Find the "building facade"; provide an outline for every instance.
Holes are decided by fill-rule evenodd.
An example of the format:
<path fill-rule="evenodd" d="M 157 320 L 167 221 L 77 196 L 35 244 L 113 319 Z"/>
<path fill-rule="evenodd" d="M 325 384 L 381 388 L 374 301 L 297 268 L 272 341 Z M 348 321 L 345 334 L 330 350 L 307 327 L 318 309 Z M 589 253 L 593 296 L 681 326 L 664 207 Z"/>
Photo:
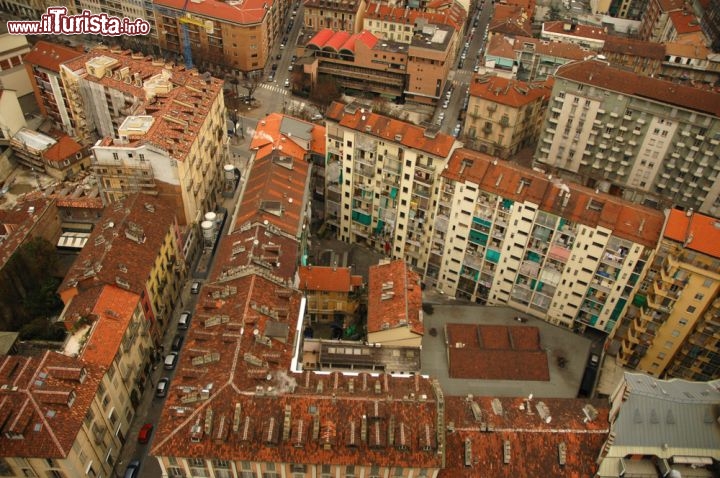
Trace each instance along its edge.
<path fill-rule="evenodd" d="M 552 79 L 544 82 L 530 83 L 488 75 L 475 75 L 470 84 L 469 99 L 463 133 L 470 148 L 505 159 L 514 155 L 521 149 L 534 144 L 537 140 L 552 88 Z"/>
<path fill-rule="evenodd" d="M 352 318 L 360 303 L 360 292 L 363 283 L 362 276 L 352 275 L 351 268 L 345 267 L 329 266 L 325 267 L 309 265 L 298 267 L 298 289 L 304 292 L 307 300 L 307 307 L 306 311 L 309 316 L 309 323 L 330 323 L 337 319 L 343 320 Z"/>
<path fill-rule="evenodd" d="M 557 70 L 552 96 L 536 151 L 535 165 L 542 168 L 550 168 L 572 176 L 587 186 L 621 196 L 628 200 L 666 207 L 674 204 L 712 215 L 720 214 L 720 183 L 718 179 L 719 164 L 711 159 L 720 153 L 720 123 L 717 116 L 720 111 L 720 96 L 709 91 L 642 76 L 614 68 L 599 60 L 587 60 L 566 65 Z"/>
<path fill-rule="evenodd" d="M 326 29 L 340 31 L 344 31 L 351 34 L 358 33 L 363 29 L 363 16 L 368 4 L 363 0 L 350 1 L 336 0 L 309 0 L 304 3 L 303 14 L 303 24 L 305 28 L 310 31 L 319 31 Z"/>
<path fill-rule="evenodd" d="M 326 126 L 328 159 L 326 169 L 325 218 L 332 231 L 343 241 L 364 244 L 395 259 L 404 259 L 414 268 L 423 271 L 433 227 L 432 204 L 437 198 L 437 179 L 452 152 L 458 145 L 451 136 L 377 114 L 356 104 L 346 105 L 335 102 L 327 112 Z"/>
<path fill-rule="evenodd" d="M 718 337 L 720 330 L 720 251 L 717 246 L 720 236 L 718 220 L 692 211 L 673 209 L 670 213 L 660 242 L 651 261 L 623 325 L 616 335 L 622 345 L 618 355 L 619 362 L 625 366 L 645 372 L 654 376 L 702 381 L 720 378 L 720 341 Z"/>
<path fill-rule="evenodd" d="M 30 45 L 24 35 L 12 35 L 6 32 L 0 34 L 0 84 L 2 84 L 2 89 L 14 90 L 18 97 L 20 98 L 33 92 L 32 85 L 25 70 L 24 61 L 24 57 L 30 50 Z"/>
<path fill-rule="evenodd" d="M 222 172 L 227 131 L 221 81 L 207 74 L 201 75 L 138 55 L 97 49 L 82 57 L 63 64 L 62 75 L 81 142 L 94 143 L 91 167 L 97 178 L 104 201 L 113 202 L 132 192 L 142 192 L 156 194 L 174 204 L 182 213 L 177 216 L 182 225 L 198 222 L 204 213 L 213 210 L 222 187 Z"/>
<path fill-rule="evenodd" d="M 671 12 L 682 11 L 685 2 L 678 0 L 648 0 L 645 9 L 642 13 L 639 33 L 639 37 L 643 40 L 658 42 L 666 28 L 669 22 L 671 22 L 670 17 Z"/>
<path fill-rule="evenodd" d="M 456 150 L 443 172 L 430 254 L 424 280 L 426 286 L 433 286 L 449 296 L 491 305 L 506 304 L 557 325 L 578 329 L 590 327 L 609 333 L 613 331 L 632 298 L 640 276 L 657 241 L 663 221 L 662 213 L 569 183 L 469 150 Z"/>

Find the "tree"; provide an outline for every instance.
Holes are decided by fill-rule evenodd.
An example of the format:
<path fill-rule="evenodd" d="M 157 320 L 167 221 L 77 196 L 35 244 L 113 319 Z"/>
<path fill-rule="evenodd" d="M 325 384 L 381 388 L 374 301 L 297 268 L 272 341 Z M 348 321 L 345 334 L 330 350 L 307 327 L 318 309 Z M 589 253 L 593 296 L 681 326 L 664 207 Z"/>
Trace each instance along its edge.
<path fill-rule="evenodd" d="M 260 85 L 262 79 L 259 74 L 251 74 L 242 82 L 241 86 L 247 90 L 247 97 L 252 98 L 255 92 Z"/>
<path fill-rule="evenodd" d="M 553 3 L 550 7 L 545 16 L 548 21 L 556 21 L 561 19 L 562 17 L 560 9 L 557 5 Z"/>
<path fill-rule="evenodd" d="M 340 98 L 341 94 L 339 86 L 334 78 L 326 76 L 321 76 L 318 79 L 310 94 L 310 99 L 318 108 L 323 115 L 331 103 Z"/>

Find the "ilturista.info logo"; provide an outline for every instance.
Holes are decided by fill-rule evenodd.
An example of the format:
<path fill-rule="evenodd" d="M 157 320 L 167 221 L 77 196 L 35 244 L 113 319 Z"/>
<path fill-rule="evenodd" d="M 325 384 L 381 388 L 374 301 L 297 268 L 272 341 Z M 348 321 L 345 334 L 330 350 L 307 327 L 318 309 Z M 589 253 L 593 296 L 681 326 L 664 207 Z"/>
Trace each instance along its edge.
<path fill-rule="evenodd" d="M 46 13 L 42 15 L 40 21 L 8 21 L 7 25 L 9 34 L 22 35 L 44 35 L 53 34 L 64 35 L 87 34 L 107 36 L 134 35 L 147 35 L 150 31 L 150 25 L 146 20 L 115 17 L 104 13 L 94 13 L 89 10 L 84 10 L 78 15 L 69 15 L 66 7 L 57 6 L 48 8 Z"/>

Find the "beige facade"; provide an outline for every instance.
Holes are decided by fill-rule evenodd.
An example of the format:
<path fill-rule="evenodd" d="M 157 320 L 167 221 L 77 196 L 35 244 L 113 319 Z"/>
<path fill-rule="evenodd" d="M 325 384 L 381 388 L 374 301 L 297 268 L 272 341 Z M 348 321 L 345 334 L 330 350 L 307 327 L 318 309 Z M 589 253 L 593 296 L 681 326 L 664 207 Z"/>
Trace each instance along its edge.
<path fill-rule="evenodd" d="M 309 0 L 304 3 L 303 20 L 305 28 L 310 31 L 319 31 L 323 29 L 329 29 L 343 31 L 350 33 L 359 33 L 363 27 L 363 14 L 366 8 L 366 0 L 354 0 L 350 1 L 340 0 Z"/>
<path fill-rule="evenodd" d="M 447 25 L 434 25 L 423 28 L 421 36 L 414 36 L 408 48 L 407 85 L 405 92 L 407 99 L 418 103 L 435 104 L 442 94 L 446 85 L 447 79 L 455 57 L 455 53 L 458 48 L 458 35 L 455 29 Z M 431 43 L 426 43 L 429 38 Z"/>
<path fill-rule="evenodd" d="M 485 75 L 480 76 L 476 75 L 471 82 L 467 113 L 463 133 L 470 148 L 505 159 L 515 154 L 522 148 L 534 144 L 537 140 L 552 88 L 552 81 L 530 83 Z"/>

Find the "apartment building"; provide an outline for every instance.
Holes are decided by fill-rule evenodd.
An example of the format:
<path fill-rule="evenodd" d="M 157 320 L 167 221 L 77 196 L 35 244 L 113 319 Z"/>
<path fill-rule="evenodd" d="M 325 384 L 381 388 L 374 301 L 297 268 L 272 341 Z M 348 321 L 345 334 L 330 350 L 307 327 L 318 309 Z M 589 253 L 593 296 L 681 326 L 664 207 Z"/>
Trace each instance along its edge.
<path fill-rule="evenodd" d="M 704 6 L 704 10 L 701 19 L 701 26 L 708 39 L 708 46 L 714 51 L 720 50 L 720 3 L 716 0 L 711 0 L 706 4 Z"/>
<path fill-rule="evenodd" d="M 639 75 L 648 76 L 654 76 L 659 75 L 662 65 L 665 60 L 665 46 L 659 43 L 631 38 L 627 38 L 614 35 L 608 35 L 601 50 L 602 55 L 606 58 L 609 63 L 615 67 L 633 72 Z"/>
<path fill-rule="evenodd" d="M 647 7 L 649 0 L 612 0 L 609 9 L 610 15 L 620 18 L 631 20 L 641 20 L 642 17 Z"/>
<path fill-rule="evenodd" d="M 298 276 L 297 288 L 304 292 L 307 302 L 306 312 L 309 316 L 309 323 L 330 323 L 337 319 L 345 320 L 352 317 L 359 305 L 359 293 L 363 286 L 363 278 L 359 275 L 353 275 L 350 267 L 329 266 L 325 267 L 308 265 L 299 267 L 297 272 Z"/>
<path fill-rule="evenodd" d="M 88 10 L 97 14 L 104 13 L 110 17 L 137 19 L 141 19 L 149 23 L 151 27 L 150 32 L 146 35 L 138 35 L 125 37 L 137 42 L 141 41 L 149 45 L 157 43 L 158 37 L 157 31 L 155 27 L 155 17 L 153 11 L 153 2 L 149 0 L 119 0 L 111 2 L 100 2 L 96 0 L 78 0 L 67 5 L 68 9 L 77 14 L 84 10 Z"/>
<path fill-rule="evenodd" d="M 598 51 L 602 49 L 607 35 L 607 28 L 580 24 L 574 21 L 552 21 L 543 23 L 540 38 L 545 40 L 572 43 L 594 51 Z"/>
<path fill-rule="evenodd" d="M 716 472 L 715 464 L 720 458 L 720 428 L 717 404 L 720 399 L 720 382 L 690 382 L 683 380 L 661 380 L 642 374 L 626 373 L 610 399 L 610 432 L 596 460 L 600 467 L 594 477 L 607 478 L 625 476 L 713 476 Z"/>
<path fill-rule="evenodd" d="M 467 112 L 463 130 L 464 136 L 470 148 L 506 159 L 516 154 L 520 149 L 533 145 L 537 140 L 552 89 L 552 79 L 531 83 L 485 74 L 473 76 L 470 85 Z"/>
<path fill-rule="evenodd" d="M 429 24 L 442 24 L 452 26 L 458 33 L 458 37 L 463 38 L 467 13 L 460 3 L 454 1 L 446 8 L 436 12 L 424 10 L 413 9 L 390 5 L 383 3 L 369 2 L 363 16 L 363 30 L 368 31 L 378 38 L 407 44 L 411 43 L 416 31 Z"/>
<path fill-rule="evenodd" d="M 5 146 L 9 145 L 12 137 L 19 131 L 27 126 L 26 121 L 18 100 L 17 95 L 13 90 L 0 90 L 0 145 Z"/>
<path fill-rule="evenodd" d="M 10 35 L 5 28 L 4 31 L 0 29 L 0 82 L 2 89 L 13 90 L 19 98 L 33 92 L 32 87 L 24 66 L 24 55 L 30 51 L 30 45 L 24 35 Z"/>
<path fill-rule="evenodd" d="M 36 168 L 40 171 L 44 170 L 43 153 L 56 143 L 55 139 L 43 133 L 24 127 L 18 130 L 10 140 L 10 145 L 18 162 L 28 168 Z"/>
<path fill-rule="evenodd" d="M 491 305 L 506 304 L 554 324 L 576 329 L 589 327 L 611 333 L 632 299 L 640 277 L 658 240 L 664 219 L 662 213 L 526 168 L 466 149 L 456 150 L 442 174 L 430 254 L 424 280 L 428 287 L 433 286 L 448 295 Z"/>
<path fill-rule="evenodd" d="M 573 176 L 587 186 L 611 193 L 632 201 L 665 206 L 674 204 L 716 216 L 720 211 L 718 172 L 720 167 L 711 159 L 719 153 L 719 128 L 720 96 L 713 92 L 647 77 L 614 68 L 599 60 L 589 60 L 565 65 L 557 70 L 551 99 L 536 152 L 535 165 L 542 168 L 552 168 Z"/>
<path fill-rule="evenodd" d="M 720 224 L 717 219 L 696 212 L 671 209 L 661 239 L 623 323 L 615 337 L 621 344 L 617 360 L 623 365 L 658 377 L 670 377 L 701 381 L 720 378 L 720 341 L 717 336 L 720 329 L 720 250 L 718 246 L 720 239 Z"/>
<path fill-rule="evenodd" d="M 150 351 L 152 343 L 138 295 L 111 285 L 102 285 L 75 297 L 64 312 L 65 317 L 76 325 L 61 351 L 46 351 L 38 356 L 11 355 L 0 358 L 0 414 L 3 432 L 0 436 L 0 470 L 5 476 L 50 476 L 64 478 L 83 476 L 112 476 L 121 449 L 128 436 L 131 424 L 150 366 Z"/>
<path fill-rule="evenodd" d="M 436 104 L 445 86 L 456 48 L 458 34 L 452 27 L 445 25 L 429 25 L 415 31 L 410 44 L 389 40 L 381 40 L 367 30 L 354 35 L 343 31 L 321 30 L 306 43 L 304 51 L 307 58 L 303 59 L 304 72 L 314 85 L 320 76 L 330 76 L 342 87 L 352 91 L 373 92 L 386 99 L 405 98 L 410 101 L 431 104 Z"/>
<path fill-rule="evenodd" d="M 42 157 L 44 170 L 47 174 L 56 179 L 61 181 L 76 178 L 79 173 L 90 169 L 90 157 L 87 149 L 69 136 L 62 135 L 58 137 L 56 142 L 43 152 Z"/>
<path fill-rule="evenodd" d="M 36 101 L 42 115 L 50 119 L 55 127 L 71 136 L 75 136 L 75 127 L 74 120 L 69 110 L 67 94 L 62 83 L 60 75 L 60 64 L 71 60 L 83 55 L 83 51 L 44 41 L 38 41 L 24 57 L 24 62 L 26 70 L 31 82 Z"/>
<path fill-rule="evenodd" d="M 122 289 L 132 292 L 140 297 L 144 317 L 150 322 L 149 328 L 153 341 L 158 345 L 165 330 L 185 279 L 186 270 L 175 212 L 171 206 L 152 196 L 139 194 L 134 194 L 107 207 L 103 216 L 92 232 L 87 243 L 75 260 L 58 289 L 58 293 L 65 304 L 69 303 L 74 296 L 103 284 L 113 284 Z"/>
<path fill-rule="evenodd" d="M 96 49 L 84 56 L 63 64 L 61 73 L 77 128 L 76 133 L 83 144 L 94 143 L 91 168 L 97 177 L 103 199 L 107 202 L 113 202 L 132 192 L 142 192 L 155 194 L 174 204 L 180 212 L 178 219 L 182 226 L 199 221 L 203 214 L 214 209 L 222 184 L 222 170 L 226 140 L 225 111 L 221 80 L 135 54 L 104 49 Z"/>
<path fill-rule="evenodd" d="M 356 104 L 345 105 L 337 102 L 331 105 L 326 114 L 327 149 L 328 157 L 326 168 L 325 218 L 330 229 L 343 241 L 363 244 L 392 258 L 406 260 L 412 268 L 424 269 L 433 227 L 432 206 L 437 199 L 437 178 L 455 148 L 459 145 L 451 136 L 438 132 L 436 128 L 425 128 L 374 113 L 367 108 Z"/>
<path fill-rule="evenodd" d="M 0 0 L 0 10 L 1 10 L 21 19 L 36 19 L 46 12 L 48 7 L 57 5 L 57 3 L 49 0 Z"/>
<path fill-rule="evenodd" d="M 640 19 L 641 23 L 639 31 L 639 37 L 643 40 L 658 42 L 661 37 L 663 32 L 666 31 L 670 18 L 671 12 L 679 12 L 683 10 L 685 2 L 682 0 L 647 0 L 646 8 L 643 11 Z"/>
<path fill-rule="evenodd" d="M 676 41 L 665 44 L 665 57 L 658 76 L 675 82 L 684 83 L 703 88 L 709 88 L 720 80 L 720 59 L 705 45 L 697 43 L 685 43 Z"/>
<path fill-rule="evenodd" d="M 367 323 L 367 341 L 370 343 L 395 346 L 420 347 L 424 332 L 422 304 L 422 293 L 420 285 L 420 275 L 409 269 L 406 263 L 402 260 L 385 260 L 369 268 Z"/>
<path fill-rule="evenodd" d="M 310 31 L 318 32 L 324 29 L 343 31 L 352 34 L 360 33 L 363 28 L 363 15 L 367 8 L 367 2 L 364 0 L 309 0 L 304 2 L 303 15 L 303 22 L 304 28 Z"/>

